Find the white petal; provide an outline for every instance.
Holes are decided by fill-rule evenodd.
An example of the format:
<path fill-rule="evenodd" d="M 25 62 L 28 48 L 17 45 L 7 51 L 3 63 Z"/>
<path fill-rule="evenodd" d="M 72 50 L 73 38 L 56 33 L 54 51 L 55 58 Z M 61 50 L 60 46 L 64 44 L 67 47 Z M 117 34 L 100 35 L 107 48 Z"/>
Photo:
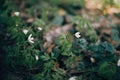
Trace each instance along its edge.
<path fill-rule="evenodd" d="M 18 24 L 15 25 L 18 26 Z"/>
<path fill-rule="evenodd" d="M 91 62 L 94 63 L 95 61 L 96 60 L 92 57 L 90 57 Z"/>
<path fill-rule="evenodd" d="M 28 41 L 31 43 L 34 43 L 34 40 L 33 42 L 34 38 L 33 39 L 32 35 L 31 33 L 28 37 Z"/>
<path fill-rule="evenodd" d="M 31 33 L 28 37 L 28 39 L 30 39 L 32 35 Z"/>
<path fill-rule="evenodd" d="M 27 40 L 31 43 L 33 43 L 35 42 L 31 40 Z"/>
<path fill-rule="evenodd" d="M 20 12 L 14 12 L 15 17 L 16 16 L 19 16 Z"/>
<path fill-rule="evenodd" d="M 69 80 L 76 80 L 76 79 L 75 75 L 74 77 L 70 77 Z"/>
<path fill-rule="evenodd" d="M 31 36 L 31 40 L 34 40 L 33 36 L 32 38 Z"/>
<path fill-rule="evenodd" d="M 81 36 L 80 32 L 76 32 L 75 35 L 76 38 L 80 38 Z"/>
<path fill-rule="evenodd" d="M 35 55 L 35 59 L 38 60 L 39 59 L 38 55 Z"/>
<path fill-rule="evenodd" d="M 117 66 L 120 66 L 120 58 L 117 63 Z"/>
<path fill-rule="evenodd" d="M 43 29 L 40 27 L 38 27 L 38 30 L 41 31 Z"/>
<path fill-rule="evenodd" d="M 23 29 L 23 33 L 26 34 L 28 33 L 28 30 L 27 29 Z"/>

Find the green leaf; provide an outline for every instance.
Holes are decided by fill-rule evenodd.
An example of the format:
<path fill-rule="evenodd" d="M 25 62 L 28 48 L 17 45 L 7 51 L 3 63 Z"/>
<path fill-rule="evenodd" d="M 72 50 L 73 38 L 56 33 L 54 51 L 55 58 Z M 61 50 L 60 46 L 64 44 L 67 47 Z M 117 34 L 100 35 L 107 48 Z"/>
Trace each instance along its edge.
<path fill-rule="evenodd" d="M 52 58 L 48 55 L 50 54 L 45 53 L 45 54 L 41 56 L 42 59 L 46 61 L 50 60 Z"/>
<path fill-rule="evenodd" d="M 113 53 L 115 52 L 115 49 L 113 45 L 107 42 L 102 43 L 101 45 L 104 49 L 104 50 L 108 52 Z"/>
<path fill-rule="evenodd" d="M 98 74 L 106 79 L 110 80 L 114 80 L 112 78 L 115 74 L 117 69 L 115 65 L 113 64 L 111 64 L 107 62 L 103 62 L 100 66 L 98 70 Z"/>
<path fill-rule="evenodd" d="M 119 41 L 119 31 L 115 29 L 112 29 L 111 36 L 114 41 Z"/>
<path fill-rule="evenodd" d="M 87 44 L 88 44 L 86 40 L 87 39 L 81 38 L 76 40 L 76 45 L 80 46 L 83 50 L 86 50 L 87 48 Z"/>
<path fill-rule="evenodd" d="M 56 16 L 52 22 L 50 23 L 53 25 L 62 25 L 64 18 L 63 20 L 63 16 Z"/>

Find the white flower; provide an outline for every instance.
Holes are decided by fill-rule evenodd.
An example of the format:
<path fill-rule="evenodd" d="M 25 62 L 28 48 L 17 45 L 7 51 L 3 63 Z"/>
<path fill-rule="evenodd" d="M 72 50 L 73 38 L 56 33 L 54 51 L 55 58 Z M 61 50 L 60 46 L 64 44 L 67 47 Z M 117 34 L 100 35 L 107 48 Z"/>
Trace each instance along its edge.
<path fill-rule="evenodd" d="M 15 25 L 18 26 L 18 24 Z"/>
<path fill-rule="evenodd" d="M 20 14 L 20 12 L 14 12 L 15 17 L 16 16 L 19 16 Z"/>
<path fill-rule="evenodd" d="M 118 68 L 120 65 L 120 58 L 117 63 Z"/>
<path fill-rule="evenodd" d="M 26 29 L 24 29 L 22 30 L 24 34 L 27 34 L 28 32 L 28 30 Z"/>
<path fill-rule="evenodd" d="M 90 57 L 91 62 L 94 63 L 95 61 L 96 60 L 92 57 Z"/>
<path fill-rule="evenodd" d="M 74 76 L 72 77 L 70 77 L 69 80 L 76 80 L 76 77 Z"/>
<path fill-rule="evenodd" d="M 80 38 L 81 36 L 80 32 L 76 32 L 75 35 L 76 38 Z"/>
<path fill-rule="evenodd" d="M 43 29 L 40 27 L 36 28 L 40 31 Z"/>
<path fill-rule="evenodd" d="M 28 37 L 28 41 L 31 43 L 34 43 L 34 38 L 33 38 L 31 33 Z"/>
<path fill-rule="evenodd" d="M 35 55 L 35 59 L 38 60 L 39 59 L 38 55 Z"/>

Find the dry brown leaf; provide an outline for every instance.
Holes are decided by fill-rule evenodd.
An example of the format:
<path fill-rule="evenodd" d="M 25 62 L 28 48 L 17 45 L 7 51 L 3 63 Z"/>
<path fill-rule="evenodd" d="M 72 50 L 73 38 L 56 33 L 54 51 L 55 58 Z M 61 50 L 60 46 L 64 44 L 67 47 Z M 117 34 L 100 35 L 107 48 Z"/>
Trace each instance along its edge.
<path fill-rule="evenodd" d="M 59 63 L 57 61 L 54 65 L 54 68 L 57 69 L 59 68 Z"/>
<path fill-rule="evenodd" d="M 68 32 L 72 27 L 72 25 L 70 24 L 66 24 L 65 26 L 59 27 L 53 27 L 44 35 L 44 39 L 47 41 L 44 43 L 44 48 L 49 48 L 47 47 L 51 46 L 52 42 L 53 44 L 53 40 L 54 40 L 59 36 L 62 34 L 67 34 Z"/>
<path fill-rule="evenodd" d="M 85 0 L 85 7 L 88 9 L 101 9 L 102 8 L 103 0 Z"/>
<path fill-rule="evenodd" d="M 54 47 L 56 45 L 53 44 L 49 46 L 47 50 L 47 53 L 50 53 Z"/>
<path fill-rule="evenodd" d="M 104 10 L 104 12 L 103 10 L 104 14 L 108 14 L 113 15 L 115 13 L 120 13 L 120 8 L 112 7 L 109 5 L 107 5 Z"/>
<path fill-rule="evenodd" d="M 60 16 L 62 16 L 66 14 L 66 11 L 62 9 L 59 9 L 58 14 Z"/>
<path fill-rule="evenodd" d="M 111 28 L 105 28 L 107 29 L 102 29 L 101 33 L 103 33 L 101 34 L 105 33 L 109 35 L 111 34 Z"/>

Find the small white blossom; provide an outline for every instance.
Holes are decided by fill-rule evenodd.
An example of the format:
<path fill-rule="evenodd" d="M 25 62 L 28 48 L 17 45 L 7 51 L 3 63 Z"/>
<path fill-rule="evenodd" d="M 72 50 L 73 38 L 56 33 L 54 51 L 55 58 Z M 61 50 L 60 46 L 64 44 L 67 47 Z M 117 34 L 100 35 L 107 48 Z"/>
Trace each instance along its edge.
<path fill-rule="evenodd" d="M 76 77 L 74 76 L 72 77 L 70 77 L 69 80 L 76 80 Z"/>
<path fill-rule="evenodd" d="M 115 3 L 118 4 L 120 3 L 120 0 L 114 0 Z"/>
<path fill-rule="evenodd" d="M 34 43 L 34 38 L 33 38 L 31 33 L 28 37 L 28 41 L 31 43 Z"/>
<path fill-rule="evenodd" d="M 18 24 L 15 25 L 18 26 Z"/>
<path fill-rule="evenodd" d="M 120 58 L 117 63 L 118 68 L 120 65 Z"/>
<path fill-rule="evenodd" d="M 40 27 L 36 28 L 40 31 L 43 29 Z"/>
<path fill-rule="evenodd" d="M 96 60 L 92 57 L 90 57 L 91 62 L 94 63 L 95 61 Z"/>
<path fill-rule="evenodd" d="M 80 32 L 76 32 L 75 35 L 76 38 L 80 38 L 81 36 Z"/>
<path fill-rule="evenodd" d="M 28 32 L 28 30 L 26 29 L 24 29 L 22 30 L 24 34 L 27 34 Z"/>
<path fill-rule="evenodd" d="M 14 12 L 15 17 L 16 16 L 19 16 L 20 14 L 20 12 Z"/>
<path fill-rule="evenodd" d="M 39 59 L 38 55 L 35 55 L 35 59 L 38 60 Z"/>

